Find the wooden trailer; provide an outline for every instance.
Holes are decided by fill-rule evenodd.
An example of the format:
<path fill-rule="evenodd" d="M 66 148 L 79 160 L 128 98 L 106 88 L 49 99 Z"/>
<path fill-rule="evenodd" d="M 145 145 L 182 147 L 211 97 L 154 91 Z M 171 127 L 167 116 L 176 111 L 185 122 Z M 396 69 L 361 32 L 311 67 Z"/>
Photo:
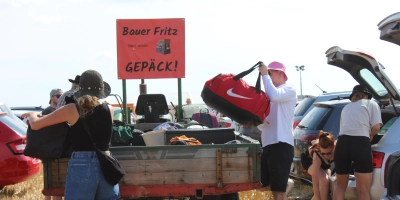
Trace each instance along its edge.
<path fill-rule="evenodd" d="M 119 183 L 121 196 L 127 199 L 149 198 L 178 197 L 190 197 L 190 199 L 229 199 L 237 199 L 237 192 L 261 188 L 260 171 L 260 144 L 210 144 L 194 146 L 178 145 L 112 147 L 111 152 L 120 162 L 127 174 Z M 60 160 L 44 161 L 44 186 L 43 195 L 63 196 L 67 170 L 67 163 L 69 159 L 58 159 Z"/>

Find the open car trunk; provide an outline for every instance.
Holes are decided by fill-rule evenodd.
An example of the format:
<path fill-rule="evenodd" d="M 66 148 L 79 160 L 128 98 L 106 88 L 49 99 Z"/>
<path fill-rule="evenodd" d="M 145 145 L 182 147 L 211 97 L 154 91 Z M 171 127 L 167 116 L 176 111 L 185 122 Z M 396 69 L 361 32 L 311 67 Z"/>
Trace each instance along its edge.
<path fill-rule="evenodd" d="M 399 90 L 397 88 L 385 73 L 383 65 L 376 60 L 373 56 L 360 50 L 344 50 L 339 47 L 335 46 L 330 48 L 326 51 L 327 63 L 339 67 L 346 71 L 361 85 L 365 85 L 373 96 L 374 99 L 378 100 L 381 106 L 382 118 L 383 125 L 380 131 L 373 139 L 372 144 L 377 144 L 384 135 L 390 124 L 396 116 L 399 116 L 399 111 L 395 106 L 400 98 Z"/>
<path fill-rule="evenodd" d="M 383 65 L 376 60 L 373 56 L 368 53 L 361 51 L 362 50 L 356 51 L 344 50 L 339 47 L 335 46 L 326 51 L 326 56 L 328 60 L 328 64 L 336 66 L 343 69 L 349 73 L 359 84 L 365 85 L 373 96 L 373 98 L 381 102 L 382 104 L 387 105 L 390 99 L 388 98 L 393 98 L 393 100 L 400 100 L 400 96 L 399 91 L 397 88 L 385 73 Z"/>
<path fill-rule="evenodd" d="M 378 22 L 378 27 L 380 31 L 380 39 L 383 40 L 399 45 L 400 45 L 400 12 L 399 12 L 388 16 L 379 23 Z"/>
<path fill-rule="evenodd" d="M 346 71 L 361 85 L 365 85 L 373 96 L 373 98 L 379 101 L 381 108 L 381 113 L 383 125 L 378 133 L 373 139 L 371 143 L 373 144 L 372 149 L 373 158 L 376 163 L 374 163 L 373 176 L 371 187 L 371 198 L 375 199 L 380 198 L 383 192 L 384 172 L 383 168 L 385 167 L 385 154 L 390 153 L 398 147 L 398 141 L 399 137 L 397 133 L 399 110 L 399 100 L 400 98 L 399 91 L 384 71 L 385 68 L 370 54 L 360 50 L 345 50 L 339 47 L 335 46 L 330 48 L 326 51 L 327 63 L 339 67 Z M 350 175 L 345 195 L 345 199 L 354 199 L 358 198 L 356 187 L 356 176 Z M 336 175 L 330 176 L 331 182 L 331 191 L 335 187 Z M 378 159 L 380 155 L 381 164 L 379 166 Z"/>

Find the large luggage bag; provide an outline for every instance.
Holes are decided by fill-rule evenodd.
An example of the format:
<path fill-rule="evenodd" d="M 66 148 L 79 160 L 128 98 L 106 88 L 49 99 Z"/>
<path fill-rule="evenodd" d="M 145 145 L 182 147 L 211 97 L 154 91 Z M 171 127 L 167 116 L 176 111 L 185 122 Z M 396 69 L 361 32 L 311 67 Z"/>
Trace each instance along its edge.
<path fill-rule="evenodd" d="M 204 102 L 209 106 L 229 117 L 240 124 L 247 126 L 256 126 L 262 123 L 264 118 L 270 113 L 270 101 L 263 90 L 261 92 L 261 84 L 260 82 L 261 74 L 259 74 L 255 87 L 248 85 L 242 78 L 250 73 L 255 69 L 258 68 L 261 62 L 259 62 L 249 69 L 237 75 L 231 74 L 220 74 L 207 81 L 206 82 L 202 91 L 201 96 Z"/>

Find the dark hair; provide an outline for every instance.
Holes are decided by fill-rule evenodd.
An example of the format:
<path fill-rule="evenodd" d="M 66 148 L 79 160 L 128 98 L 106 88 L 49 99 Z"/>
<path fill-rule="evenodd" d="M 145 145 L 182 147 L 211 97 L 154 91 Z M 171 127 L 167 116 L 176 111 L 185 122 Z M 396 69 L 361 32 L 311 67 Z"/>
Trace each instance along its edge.
<path fill-rule="evenodd" d="M 318 142 L 312 144 L 312 146 L 308 149 L 311 149 L 312 150 L 309 156 L 312 158 L 313 156 L 314 151 L 319 151 L 318 148 L 321 148 L 319 147 L 326 149 L 324 148 L 334 147 L 334 142 L 335 142 L 331 133 L 327 132 L 325 132 L 322 130 L 320 130 L 320 132 L 318 136 Z"/>
<path fill-rule="evenodd" d="M 325 149 L 326 148 L 333 147 L 334 145 L 334 140 L 332 134 L 328 132 L 323 132 L 325 131 L 321 130 L 318 137 L 318 147 L 321 147 Z"/>
<path fill-rule="evenodd" d="M 88 113 L 92 112 L 94 108 L 98 105 L 99 105 L 98 99 L 96 96 L 84 95 L 79 98 L 78 99 L 78 103 L 80 110 L 79 116 L 81 117 L 85 117 Z"/>
<path fill-rule="evenodd" d="M 361 92 L 355 92 L 353 96 L 352 94 L 352 98 L 350 100 L 353 102 L 355 102 L 361 99 L 365 99 L 368 98 L 368 94 Z"/>

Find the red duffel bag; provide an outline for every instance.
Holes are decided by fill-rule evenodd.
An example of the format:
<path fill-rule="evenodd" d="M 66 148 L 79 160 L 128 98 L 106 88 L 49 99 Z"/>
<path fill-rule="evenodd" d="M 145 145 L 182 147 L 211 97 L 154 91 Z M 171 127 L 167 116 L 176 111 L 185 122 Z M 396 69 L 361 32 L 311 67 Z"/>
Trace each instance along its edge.
<path fill-rule="evenodd" d="M 248 85 L 242 78 L 250 73 L 255 69 L 258 68 L 261 62 L 259 62 L 249 69 L 237 75 L 231 74 L 220 74 L 207 81 L 206 82 L 202 91 L 201 96 L 205 104 L 215 109 L 221 113 L 242 125 L 249 126 L 256 126 L 263 123 L 263 119 L 270 113 L 270 101 L 263 90 L 262 92 L 260 81 L 261 75 L 260 72 L 255 87 Z"/>

